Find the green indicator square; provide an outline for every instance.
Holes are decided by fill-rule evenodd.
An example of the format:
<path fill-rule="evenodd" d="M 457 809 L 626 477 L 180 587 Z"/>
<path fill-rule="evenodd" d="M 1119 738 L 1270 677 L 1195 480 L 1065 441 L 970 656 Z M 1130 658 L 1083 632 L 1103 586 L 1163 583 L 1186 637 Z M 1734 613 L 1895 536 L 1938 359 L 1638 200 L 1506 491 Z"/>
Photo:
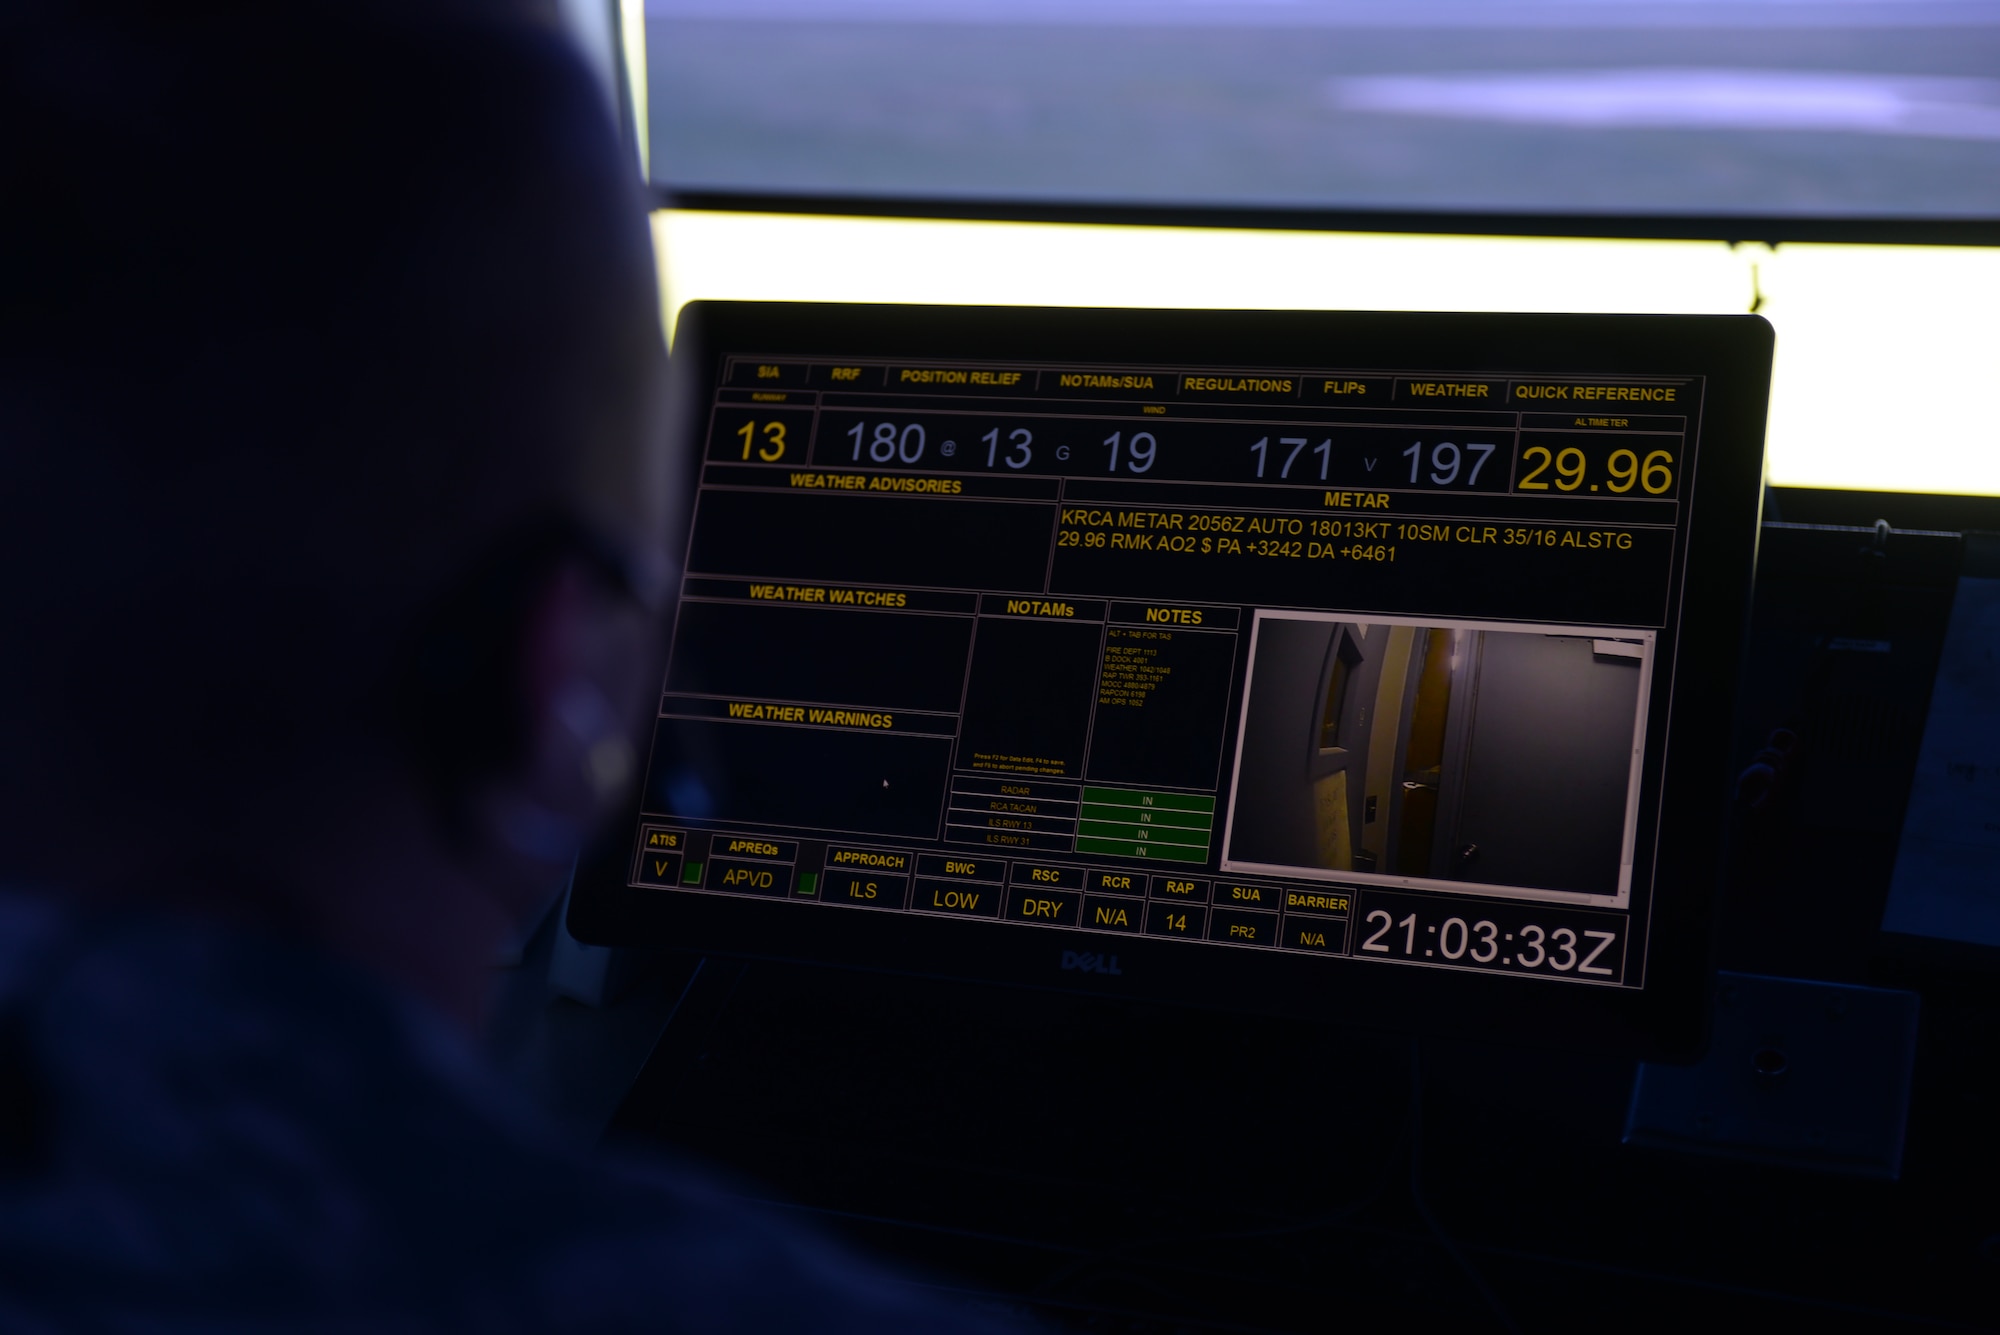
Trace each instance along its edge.
<path fill-rule="evenodd" d="M 819 873 L 807 872 L 798 875 L 794 894 L 798 896 L 816 896 Z"/>
<path fill-rule="evenodd" d="M 1094 837 L 1079 837 L 1076 842 L 1077 852 L 1161 861 L 1204 863 L 1207 858 L 1207 847 L 1153 843 L 1135 843 L 1128 841 Z"/>
<path fill-rule="evenodd" d="M 682 885 L 700 885 L 704 866 L 702 862 L 690 862 L 685 864 L 682 879 Z"/>
<path fill-rule="evenodd" d="M 1216 800 L 1212 795 L 1156 792 L 1087 786 L 1083 790 L 1082 799 L 1084 803 L 1186 811 L 1213 812 Z"/>
<path fill-rule="evenodd" d="M 1145 826 L 1182 827 L 1197 830 L 1212 830 L 1213 812 L 1084 803 L 1079 813 L 1083 819 L 1111 820 Z"/>
<path fill-rule="evenodd" d="M 1086 819 L 1079 822 L 1078 836 L 1112 839 L 1131 844 L 1146 845 L 1168 844 L 1206 848 L 1209 842 L 1209 831 L 1169 827 L 1151 827 L 1129 822 L 1117 822 Z"/>

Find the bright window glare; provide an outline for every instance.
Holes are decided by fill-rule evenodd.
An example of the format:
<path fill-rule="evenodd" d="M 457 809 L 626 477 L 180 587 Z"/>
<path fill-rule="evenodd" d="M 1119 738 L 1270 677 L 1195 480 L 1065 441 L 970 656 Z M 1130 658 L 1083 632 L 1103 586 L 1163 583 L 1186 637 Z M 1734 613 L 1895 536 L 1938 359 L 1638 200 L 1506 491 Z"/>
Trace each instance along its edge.
<path fill-rule="evenodd" d="M 1351 77 L 1329 81 L 1328 100 L 1339 108 L 1441 118 L 1600 129 L 1624 128 L 1831 131 L 1930 138 L 2000 140 L 2000 81 L 1966 78 L 1928 78 L 1777 70 L 1641 68 L 1523 73 Z"/>
<path fill-rule="evenodd" d="M 676 196 L 732 196 L 1608 216 L 1990 219 L 2000 215 L 2000 0 L 646 0 L 654 181 Z"/>
<path fill-rule="evenodd" d="M 1786 245 L 1762 262 L 1767 315 L 1779 332 L 1769 440 L 1771 479 L 1778 484 L 1898 491 L 2000 494 L 2000 427 L 1986 405 L 2000 384 L 2000 250 L 1944 247 Z"/>
<path fill-rule="evenodd" d="M 1467 237 L 913 220 L 667 211 L 655 215 L 668 323 L 686 300 L 707 299 L 1219 308 L 1687 313 L 1742 313 L 1758 295 L 1779 336 L 1768 449 L 1771 481 L 1794 486 L 2000 494 L 2000 424 L 1979 409 L 2000 380 L 2000 251 L 1963 248 L 1785 245 L 1780 250 L 1706 242 Z"/>

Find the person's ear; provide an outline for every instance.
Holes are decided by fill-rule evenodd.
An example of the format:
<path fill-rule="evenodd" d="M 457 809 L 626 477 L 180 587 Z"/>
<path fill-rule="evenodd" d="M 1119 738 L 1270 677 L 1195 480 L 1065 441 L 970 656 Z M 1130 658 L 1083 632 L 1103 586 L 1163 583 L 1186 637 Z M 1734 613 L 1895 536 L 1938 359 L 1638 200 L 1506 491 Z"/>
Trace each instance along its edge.
<path fill-rule="evenodd" d="M 638 742 L 657 684 L 659 639 L 657 618 L 636 601 L 611 590 L 581 562 L 563 562 L 536 589 L 520 622 L 516 643 L 519 733 L 514 763 L 476 785 L 468 812 L 487 855 L 501 862 L 488 878 L 509 884 L 505 894 L 540 893 L 628 797 L 640 764 Z"/>

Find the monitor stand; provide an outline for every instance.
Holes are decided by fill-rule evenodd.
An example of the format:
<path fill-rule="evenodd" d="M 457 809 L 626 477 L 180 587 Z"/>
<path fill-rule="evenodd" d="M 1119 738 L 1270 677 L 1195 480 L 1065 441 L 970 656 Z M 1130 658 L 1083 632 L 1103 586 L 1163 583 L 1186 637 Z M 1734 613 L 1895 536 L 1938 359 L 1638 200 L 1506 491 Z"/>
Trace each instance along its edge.
<path fill-rule="evenodd" d="M 1635 1079 L 1625 1135 L 1626 1143 L 1822 1171 L 1895 1180 L 1900 1175 L 1917 1036 L 1919 997 L 1910 992 L 1726 972 L 1717 977 L 1712 1041 L 1705 1059 L 1689 1067 L 1642 1063 Z"/>

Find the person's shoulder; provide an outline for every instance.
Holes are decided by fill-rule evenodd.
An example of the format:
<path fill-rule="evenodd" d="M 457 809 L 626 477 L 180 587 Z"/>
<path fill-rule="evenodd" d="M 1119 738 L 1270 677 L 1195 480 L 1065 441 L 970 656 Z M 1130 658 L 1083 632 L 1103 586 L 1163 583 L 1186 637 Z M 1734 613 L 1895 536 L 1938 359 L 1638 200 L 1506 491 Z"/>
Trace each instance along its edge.
<path fill-rule="evenodd" d="M 301 1323 L 362 1329 L 413 1321 L 481 1328 L 593 1331 L 974 1330 L 977 1324 L 902 1278 L 877 1270 L 684 1166 L 597 1155 L 545 1121 L 440 1018 L 346 967 L 283 943 L 192 922 L 138 919 L 93 922 L 0 898 L 0 926 L 17 925 L 31 947 L 0 958 L 0 1063 L 17 1086 L 12 1107 L 33 1109 L 0 1182 L 0 1292 L 59 1328 L 140 1323 L 187 1329 L 224 1316 L 248 1329 Z"/>

